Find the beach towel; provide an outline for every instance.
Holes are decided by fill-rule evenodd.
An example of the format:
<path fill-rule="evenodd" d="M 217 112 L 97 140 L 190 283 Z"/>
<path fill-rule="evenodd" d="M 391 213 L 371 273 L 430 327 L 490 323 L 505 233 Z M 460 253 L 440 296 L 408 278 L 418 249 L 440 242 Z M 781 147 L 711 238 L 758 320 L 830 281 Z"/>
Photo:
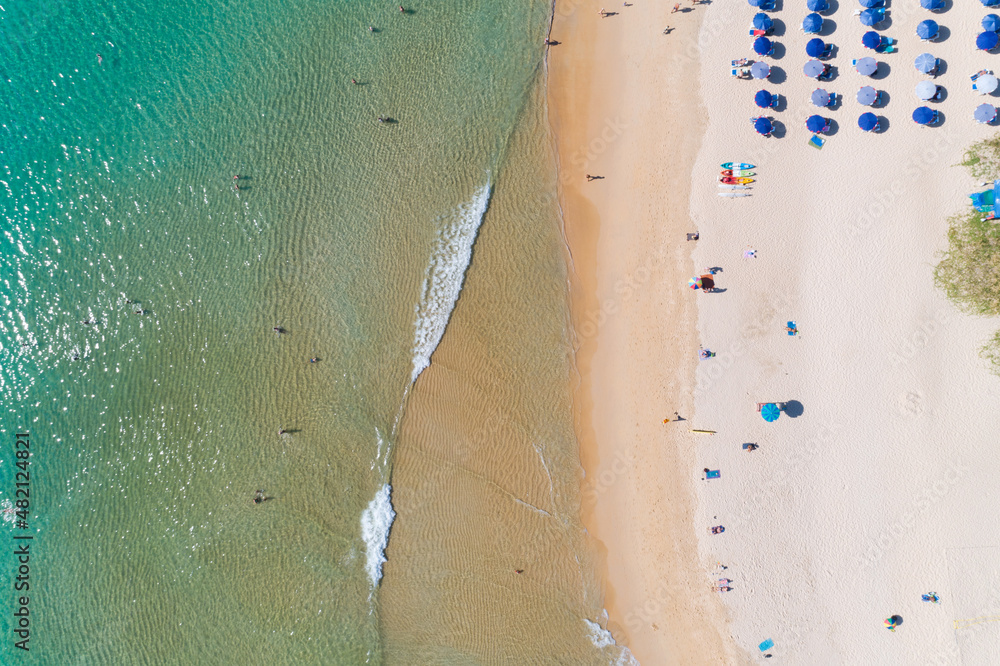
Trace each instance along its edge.
<path fill-rule="evenodd" d="M 720 478 L 720 474 L 721 470 L 706 470 L 706 479 L 713 479 Z"/>
<path fill-rule="evenodd" d="M 772 639 L 768 639 L 759 644 L 759 648 L 762 652 L 766 651 L 773 647 L 774 643 Z"/>
<path fill-rule="evenodd" d="M 809 139 L 808 144 L 813 147 L 817 149 L 822 149 L 825 143 L 825 139 L 821 138 L 815 134 Z"/>
<path fill-rule="evenodd" d="M 788 336 L 793 336 L 798 333 L 796 325 L 794 321 L 788 321 L 786 325 L 788 329 L 793 329 L 787 331 Z"/>

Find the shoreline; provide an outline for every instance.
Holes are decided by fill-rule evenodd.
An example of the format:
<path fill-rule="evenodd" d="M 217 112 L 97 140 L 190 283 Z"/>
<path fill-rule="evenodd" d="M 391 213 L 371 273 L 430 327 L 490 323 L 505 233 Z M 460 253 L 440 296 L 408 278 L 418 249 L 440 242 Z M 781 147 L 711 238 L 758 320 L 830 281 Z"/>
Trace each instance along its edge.
<path fill-rule="evenodd" d="M 698 95 L 670 95 L 673 90 L 698 90 L 698 67 L 665 67 L 666 62 L 698 63 L 683 52 L 696 43 L 705 5 L 671 17 L 668 7 L 626 6 L 607 18 L 573 0 L 555 0 L 549 36 L 561 43 L 549 48 L 546 61 L 549 122 L 558 157 L 558 191 L 569 263 L 570 311 L 576 337 L 574 418 L 583 472 L 581 517 L 597 552 L 610 633 L 644 665 L 682 663 L 733 663 L 737 658 L 726 631 L 725 610 L 706 579 L 695 530 L 695 437 L 687 432 L 692 422 L 662 424 L 674 412 L 692 414 L 697 341 L 697 307 L 684 286 L 692 264 L 684 233 L 695 230 L 688 213 L 692 169 L 706 124 Z M 665 36 L 657 26 L 677 21 L 674 31 Z"/>

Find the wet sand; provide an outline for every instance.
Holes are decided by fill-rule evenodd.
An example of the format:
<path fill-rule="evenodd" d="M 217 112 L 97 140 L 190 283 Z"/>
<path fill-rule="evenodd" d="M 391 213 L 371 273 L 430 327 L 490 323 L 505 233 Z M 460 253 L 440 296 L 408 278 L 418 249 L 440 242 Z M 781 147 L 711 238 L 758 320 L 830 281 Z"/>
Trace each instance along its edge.
<path fill-rule="evenodd" d="M 698 31 L 708 6 L 696 5 L 671 15 L 669 5 L 638 2 L 607 9 L 616 13 L 602 18 L 595 7 L 572 1 L 557 2 L 551 38 L 557 41 L 548 57 L 550 119 L 558 148 L 560 195 L 571 266 L 571 293 L 579 383 L 576 390 L 575 417 L 584 470 L 583 519 L 601 557 L 609 631 L 643 664 L 737 663 L 738 657 L 727 637 L 724 610 L 698 556 L 694 518 L 694 451 L 704 436 L 690 433 L 690 428 L 711 427 L 691 420 L 662 423 L 676 412 L 690 419 L 696 357 L 696 302 L 684 286 L 692 271 L 687 233 L 696 231 L 688 216 L 691 171 L 705 127 L 698 93 Z M 676 27 L 670 34 L 662 34 L 667 24 Z"/>

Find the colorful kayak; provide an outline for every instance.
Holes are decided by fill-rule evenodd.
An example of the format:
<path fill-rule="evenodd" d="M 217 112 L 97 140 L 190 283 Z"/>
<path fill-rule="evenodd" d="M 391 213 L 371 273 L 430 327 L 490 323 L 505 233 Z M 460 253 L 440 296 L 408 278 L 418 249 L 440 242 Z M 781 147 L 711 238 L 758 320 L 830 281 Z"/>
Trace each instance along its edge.
<path fill-rule="evenodd" d="M 742 170 L 752 169 L 755 168 L 755 165 L 747 163 L 740 163 L 729 162 L 721 164 L 721 168 L 725 169 Z"/>
<path fill-rule="evenodd" d="M 720 171 L 722 176 L 745 177 L 755 176 L 756 175 L 754 171 L 746 170 L 737 170 L 728 169 Z"/>
<path fill-rule="evenodd" d="M 726 184 L 734 184 L 743 185 L 748 184 L 754 182 L 754 178 L 739 177 L 735 177 L 728 176 L 720 178 L 720 182 Z"/>

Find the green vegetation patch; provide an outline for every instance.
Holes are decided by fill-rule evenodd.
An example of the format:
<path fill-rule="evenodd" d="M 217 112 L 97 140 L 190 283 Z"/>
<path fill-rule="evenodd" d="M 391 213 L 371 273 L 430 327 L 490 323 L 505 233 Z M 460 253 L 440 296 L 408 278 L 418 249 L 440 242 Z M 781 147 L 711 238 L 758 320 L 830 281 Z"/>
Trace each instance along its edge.
<path fill-rule="evenodd" d="M 943 252 L 934 272 L 935 283 L 958 308 L 969 314 L 984 316 L 1000 316 L 1000 219 L 987 219 L 984 213 L 972 209 L 949 218 L 948 249 Z M 992 180 L 1000 176 L 1000 134 L 996 137 L 979 142 L 969 148 L 962 163 L 976 179 Z M 980 350 L 981 356 L 988 361 L 994 373 L 1000 375 L 1000 330 Z"/>

